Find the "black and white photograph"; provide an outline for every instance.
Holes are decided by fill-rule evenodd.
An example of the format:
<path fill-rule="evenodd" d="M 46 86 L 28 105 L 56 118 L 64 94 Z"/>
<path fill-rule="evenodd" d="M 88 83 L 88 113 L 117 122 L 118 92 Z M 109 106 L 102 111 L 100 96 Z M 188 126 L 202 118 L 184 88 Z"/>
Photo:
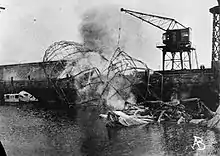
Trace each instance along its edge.
<path fill-rule="evenodd" d="M 0 0 L 0 156 L 220 156 L 220 0 L 107 0 Z"/>

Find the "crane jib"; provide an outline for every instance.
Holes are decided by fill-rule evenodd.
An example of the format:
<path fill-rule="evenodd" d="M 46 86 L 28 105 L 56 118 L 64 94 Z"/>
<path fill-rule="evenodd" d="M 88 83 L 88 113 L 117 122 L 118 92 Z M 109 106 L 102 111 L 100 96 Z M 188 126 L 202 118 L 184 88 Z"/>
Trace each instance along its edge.
<path fill-rule="evenodd" d="M 174 29 L 174 27 L 181 28 L 181 29 L 186 28 L 188 28 L 184 26 L 184 25 L 175 20 L 176 19 L 161 16 L 150 14 L 148 14 L 140 12 L 129 10 L 122 8 L 121 7 L 121 11 L 127 13 L 152 25 L 164 31 L 172 29 Z"/>

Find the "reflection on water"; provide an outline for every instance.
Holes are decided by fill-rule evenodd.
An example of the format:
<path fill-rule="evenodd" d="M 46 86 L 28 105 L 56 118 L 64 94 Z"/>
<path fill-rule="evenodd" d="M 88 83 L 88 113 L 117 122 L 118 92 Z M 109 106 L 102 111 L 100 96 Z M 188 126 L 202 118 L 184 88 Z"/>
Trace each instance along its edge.
<path fill-rule="evenodd" d="M 207 128 L 186 124 L 178 125 L 171 123 L 157 124 L 157 123 L 145 126 L 117 129 L 106 129 L 104 122 L 98 118 L 98 112 L 95 110 L 80 110 L 76 112 L 72 111 L 68 114 L 63 111 L 51 111 L 39 109 L 10 106 L 1 106 L 0 113 L 0 138 L 7 151 L 8 155 L 28 156 L 31 155 L 55 155 L 98 156 L 106 156 L 110 155 L 119 156 L 129 155 L 127 156 L 170 155 L 220 155 L 220 131 L 207 129 Z M 194 142 L 194 135 L 203 139 L 203 142 L 206 146 L 205 150 L 193 150 L 192 146 Z"/>

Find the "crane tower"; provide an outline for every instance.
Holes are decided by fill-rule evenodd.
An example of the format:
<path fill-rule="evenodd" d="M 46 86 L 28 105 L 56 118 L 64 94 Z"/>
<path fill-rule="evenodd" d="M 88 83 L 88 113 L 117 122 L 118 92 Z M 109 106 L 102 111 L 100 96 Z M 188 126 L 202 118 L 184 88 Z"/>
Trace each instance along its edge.
<path fill-rule="evenodd" d="M 209 10 L 213 15 L 213 24 L 212 41 L 212 60 L 211 65 L 214 75 L 214 77 L 216 81 L 216 88 L 218 92 L 219 95 L 220 93 L 220 0 L 217 0 L 219 5 L 214 7 Z M 219 105 L 220 103 L 220 96 L 219 98 Z"/>
<path fill-rule="evenodd" d="M 220 6 L 218 6 L 220 5 L 216 6 L 210 9 L 210 11 L 213 15 L 213 24 L 212 41 L 212 68 L 215 72 L 218 68 L 217 65 L 220 60 Z"/>
<path fill-rule="evenodd" d="M 162 61 L 163 70 L 177 70 L 188 69 L 192 69 L 192 52 L 196 49 L 192 47 L 191 36 L 191 28 L 186 27 L 174 19 L 166 17 L 155 15 L 143 13 L 141 12 L 133 11 L 121 8 L 121 11 L 129 14 L 135 17 L 156 27 L 164 31 L 162 38 L 164 44 L 156 47 L 162 50 L 162 52 L 163 56 Z M 198 68 L 198 64 L 196 54 L 195 56 L 197 66 Z"/>

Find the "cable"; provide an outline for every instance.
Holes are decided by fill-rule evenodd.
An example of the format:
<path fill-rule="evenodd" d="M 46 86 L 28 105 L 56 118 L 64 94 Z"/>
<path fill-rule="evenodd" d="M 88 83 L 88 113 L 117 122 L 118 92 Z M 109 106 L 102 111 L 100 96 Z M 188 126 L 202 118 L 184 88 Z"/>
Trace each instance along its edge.
<path fill-rule="evenodd" d="M 122 14 L 120 13 L 119 25 L 118 32 L 118 36 L 117 47 L 120 47 L 120 42 L 121 36 L 121 32 L 122 18 Z"/>

